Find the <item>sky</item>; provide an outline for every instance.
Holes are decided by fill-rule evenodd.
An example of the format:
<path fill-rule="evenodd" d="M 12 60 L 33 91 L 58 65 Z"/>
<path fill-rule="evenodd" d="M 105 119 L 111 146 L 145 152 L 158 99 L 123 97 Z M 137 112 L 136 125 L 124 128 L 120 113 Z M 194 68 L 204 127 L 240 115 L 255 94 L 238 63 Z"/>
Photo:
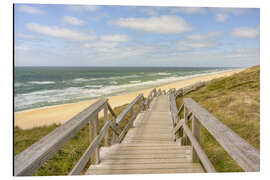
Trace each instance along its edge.
<path fill-rule="evenodd" d="M 168 7 L 146 6 L 110 6 L 76 5 L 30 4 L 16 4 L 14 10 L 14 35 L 15 39 L 14 50 L 14 60 L 15 66 L 144 66 L 189 67 L 246 67 L 260 64 L 260 10 L 256 8 L 213 8 L 191 7 Z"/>

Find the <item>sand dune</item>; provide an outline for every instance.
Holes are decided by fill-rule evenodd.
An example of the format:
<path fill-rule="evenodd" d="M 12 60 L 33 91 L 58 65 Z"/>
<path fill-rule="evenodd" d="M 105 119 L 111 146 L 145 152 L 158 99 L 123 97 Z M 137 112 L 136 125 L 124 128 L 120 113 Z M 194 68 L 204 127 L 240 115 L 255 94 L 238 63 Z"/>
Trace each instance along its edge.
<path fill-rule="evenodd" d="M 56 123 L 63 123 L 67 121 L 75 115 L 96 101 L 97 99 L 92 100 L 84 101 L 79 102 L 67 104 L 48 107 L 37 109 L 30 110 L 22 112 L 15 113 L 14 120 L 14 125 L 19 127 L 23 129 L 27 129 L 41 126 L 50 125 Z M 163 85 L 157 86 L 157 88 L 161 88 L 166 91 L 171 88 L 176 88 L 176 89 L 187 86 L 200 81 L 212 79 L 230 75 L 242 71 L 238 69 L 239 70 L 228 71 L 230 72 L 224 72 L 196 77 L 175 82 Z M 138 94 L 143 93 L 146 97 L 152 89 L 153 88 L 146 89 L 133 92 L 122 95 L 108 97 L 110 105 L 113 107 L 116 107 L 121 105 L 130 103 Z"/>

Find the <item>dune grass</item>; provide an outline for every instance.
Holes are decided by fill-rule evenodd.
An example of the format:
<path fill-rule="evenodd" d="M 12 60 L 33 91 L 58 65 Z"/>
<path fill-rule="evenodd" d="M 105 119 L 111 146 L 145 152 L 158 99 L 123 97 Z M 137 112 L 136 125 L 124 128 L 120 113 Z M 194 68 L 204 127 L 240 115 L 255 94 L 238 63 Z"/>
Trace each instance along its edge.
<path fill-rule="evenodd" d="M 184 97 L 190 97 L 211 113 L 240 136 L 257 149 L 260 150 L 260 66 L 249 68 L 241 72 L 228 77 L 221 78 L 213 80 L 210 84 L 186 95 Z M 201 144 L 206 153 L 218 172 L 236 172 L 243 171 L 237 164 L 224 150 L 203 126 L 201 129 Z M 183 97 L 176 99 L 178 107 L 182 104 Z"/>
<path fill-rule="evenodd" d="M 86 150 L 90 143 L 89 138 L 89 124 L 88 124 L 83 128 L 72 138 L 56 153 L 53 157 L 43 164 L 41 168 L 32 175 L 37 176 L 63 175 L 67 175 L 72 169 Z M 34 128 L 27 130 L 23 130 L 17 127 L 14 128 L 14 156 L 15 156 L 39 140 L 43 137 L 51 132 L 55 129 L 61 125 L 53 124 L 55 125 Z M 125 120 L 120 124 L 119 128 L 122 130 L 127 123 L 130 117 L 129 113 L 125 116 Z M 127 105 L 125 105 L 118 107 L 114 108 L 114 112 L 118 115 L 125 109 Z M 103 117 L 99 119 L 99 131 L 104 124 L 104 120 Z M 139 106 L 136 104 L 134 108 L 134 113 Z M 91 165 L 89 161 L 85 169 Z M 112 119 L 112 116 L 109 112 L 109 119 Z M 109 134 L 113 135 L 112 134 L 112 130 L 109 130 Z M 104 144 L 104 139 L 101 143 L 102 147 Z"/>

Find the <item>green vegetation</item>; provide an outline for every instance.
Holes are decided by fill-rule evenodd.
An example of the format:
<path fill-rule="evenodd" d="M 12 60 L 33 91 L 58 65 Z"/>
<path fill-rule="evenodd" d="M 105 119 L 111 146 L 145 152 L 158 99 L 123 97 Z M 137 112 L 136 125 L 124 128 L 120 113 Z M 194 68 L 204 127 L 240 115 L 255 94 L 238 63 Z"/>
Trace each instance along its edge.
<path fill-rule="evenodd" d="M 88 124 L 65 144 L 62 148 L 37 171 L 33 175 L 41 176 L 46 175 L 46 176 L 55 175 L 67 175 L 72 169 L 86 150 L 90 143 L 89 138 L 89 124 Z M 16 155 L 23 151 L 30 146 L 55 129 L 60 126 L 55 124 L 54 125 L 35 128 L 27 130 L 23 130 L 17 127 L 14 128 L 14 155 Z M 125 109 L 127 105 L 125 105 L 118 107 L 114 108 L 114 112 L 118 115 Z M 118 127 L 122 130 L 130 118 L 130 114 L 128 113 L 125 118 L 124 122 Z M 104 124 L 104 119 L 100 117 L 99 122 L 99 128 L 101 129 Z M 136 104 L 134 108 L 134 113 L 139 106 Z M 112 115 L 109 113 L 109 119 L 112 119 Z M 112 134 L 112 130 L 109 130 L 109 133 Z M 101 146 L 105 143 L 102 141 Z M 88 166 L 89 168 L 90 163 L 89 161 Z"/>
<path fill-rule="evenodd" d="M 184 96 L 192 98 L 235 132 L 253 146 L 259 150 L 260 148 L 260 67 L 256 66 L 231 76 L 221 78 L 214 80 L 206 86 L 199 89 Z M 215 140 L 206 129 L 202 127 L 201 130 L 201 144 L 206 153 L 218 172 L 234 172 L 243 171 L 236 163 Z M 182 103 L 182 97 L 177 99 L 178 108 Z"/>

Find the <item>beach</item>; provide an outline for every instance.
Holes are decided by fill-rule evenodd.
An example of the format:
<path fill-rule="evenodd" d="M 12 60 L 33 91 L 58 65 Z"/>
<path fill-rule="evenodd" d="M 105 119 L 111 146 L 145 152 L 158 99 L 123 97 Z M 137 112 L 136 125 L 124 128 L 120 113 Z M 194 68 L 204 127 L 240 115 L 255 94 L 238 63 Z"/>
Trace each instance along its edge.
<path fill-rule="evenodd" d="M 92 104 L 98 100 L 96 98 L 91 100 L 82 101 L 78 102 L 53 106 L 44 107 L 39 109 L 34 109 L 21 112 L 16 112 L 14 115 L 14 126 L 24 129 L 30 129 L 35 127 L 46 126 L 54 124 L 62 124 L 64 123 L 81 111 Z M 119 106 L 130 103 L 138 94 L 142 94 L 146 97 L 150 91 L 154 88 L 160 88 L 167 91 L 171 88 L 175 88 L 177 89 L 196 83 L 200 81 L 210 80 L 221 77 L 228 76 L 241 71 L 244 69 L 236 69 L 238 70 L 233 70 L 225 72 L 218 72 L 214 74 L 203 75 L 186 79 L 181 80 L 174 82 L 153 87 L 128 93 L 121 95 L 105 97 L 109 99 L 109 103 L 113 108 Z"/>

